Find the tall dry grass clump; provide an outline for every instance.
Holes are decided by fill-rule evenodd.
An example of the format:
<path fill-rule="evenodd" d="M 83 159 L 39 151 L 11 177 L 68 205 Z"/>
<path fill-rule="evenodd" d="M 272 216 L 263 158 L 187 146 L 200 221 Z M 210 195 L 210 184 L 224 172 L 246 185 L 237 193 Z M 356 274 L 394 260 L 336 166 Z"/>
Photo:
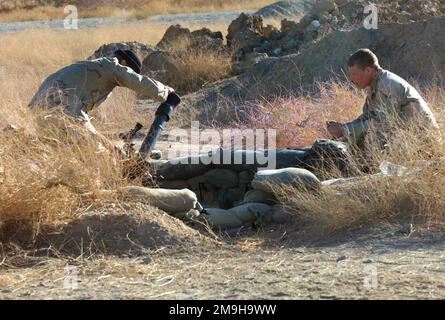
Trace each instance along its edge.
<path fill-rule="evenodd" d="M 219 51 L 213 48 L 202 46 L 203 47 L 194 46 L 190 43 L 190 39 L 183 38 L 179 40 L 170 50 L 173 58 L 176 70 L 176 74 L 170 76 L 169 84 L 182 94 L 191 93 L 197 91 L 207 84 L 229 77 L 231 65 L 231 53 L 221 47 Z"/>
<path fill-rule="evenodd" d="M 121 163 L 114 158 L 112 154 L 99 146 L 99 141 L 80 125 L 66 117 L 59 117 L 53 112 L 35 112 L 27 115 L 26 122 L 21 121 L 27 127 L 16 130 L 6 129 L 0 132 L 0 165 L 2 172 L 0 187 L 0 222 L 21 219 L 30 220 L 36 223 L 57 223 L 71 220 L 81 207 L 87 206 L 95 201 L 94 194 L 103 189 L 113 189 L 123 184 Z"/>

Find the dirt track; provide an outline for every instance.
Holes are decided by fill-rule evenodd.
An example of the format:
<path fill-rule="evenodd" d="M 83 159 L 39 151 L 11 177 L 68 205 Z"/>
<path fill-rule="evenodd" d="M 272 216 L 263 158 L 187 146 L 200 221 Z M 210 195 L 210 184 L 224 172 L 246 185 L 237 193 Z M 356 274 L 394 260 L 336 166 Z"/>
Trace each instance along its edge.
<path fill-rule="evenodd" d="M 316 245 L 289 243 L 292 234 L 282 237 L 280 242 L 276 241 L 283 230 L 274 230 L 273 235 L 274 241 L 264 241 L 271 236 L 270 229 L 256 235 L 238 239 L 236 244 L 219 244 L 217 249 L 212 245 L 183 249 L 159 249 L 158 252 L 134 257 L 113 257 L 69 260 L 53 258 L 28 258 L 14 261 L 22 267 L 3 269 L 0 276 L 0 299 L 197 299 L 420 299 L 443 299 L 445 295 L 445 254 L 443 250 L 445 243 L 445 235 L 426 233 L 403 234 L 396 225 L 372 230 L 361 230 Z M 68 264 L 76 267 L 74 275 L 78 274 L 79 283 L 77 289 L 64 288 L 71 278 L 66 268 Z"/>
<path fill-rule="evenodd" d="M 128 19 L 124 17 L 91 18 L 78 19 L 78 25 L 79 29 L 104 25 L 129 24 L 154 23 L 171 25 L 180 22 L 198 23 L 209 24 L 219 21 L 223 22 L 225 21 L 229 22 L 236 18 L 241 12 L 249 13 L 253 10 L 244 10 L 240 11 L 215 12 L 203 13 L 170 14 L 159 15 L 140 20 L 134 19 Z M 37 28 L 44 29 L 64 29 L 64 20 L 59 20 L 41 20 L 17 22 L 0 23 L 0 33 L 18 31 Z"/>

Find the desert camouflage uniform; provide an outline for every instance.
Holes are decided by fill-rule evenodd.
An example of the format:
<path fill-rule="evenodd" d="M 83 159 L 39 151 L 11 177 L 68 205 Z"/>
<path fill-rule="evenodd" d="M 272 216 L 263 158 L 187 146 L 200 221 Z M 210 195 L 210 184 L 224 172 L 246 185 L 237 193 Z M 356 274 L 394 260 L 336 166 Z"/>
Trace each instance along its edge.
<path fill-rule="evenodd" d="M 415 88 L 406 81 L 395 74 L 383 69 L 379 68 L 378 75 L 371 85 L 368 89 L 367 97 L 363 109 L 363 113 L 355 120 L 346 124 L 347 128 L 349 141 L 359 145 L 365 134 L 372 129 L 375 133 L 379 144 L 383 147 L 387 141 L 390 134 L 394 123 L 405 125 L 410 121 L 416 120 L 420 117 L 423 121 L 422 126 L 438 129 L 438 125 L 430 108 Z"/>
<path fill-rule="evenodd" d="M 167 88 L 161 83 L 148 77 L 137 74 L 130 68 L 119 64 L 117 58 L 99 58 L 99 59 L 88 61 L 80 61 L 65 67 L 48 77 L 42 84 L 30 102 L 29 107 L 41 106 L 50 108 L 59 107 L 63 108 L 64 113 L 71 116 L 84 121 L 90 126 L 90 130 L 94 130 L 89 121 L 88 112 L 99 105 L 106 100 L 116 86 L 126 87 L 146 96 L 162 101 L 166 99 Z"/>

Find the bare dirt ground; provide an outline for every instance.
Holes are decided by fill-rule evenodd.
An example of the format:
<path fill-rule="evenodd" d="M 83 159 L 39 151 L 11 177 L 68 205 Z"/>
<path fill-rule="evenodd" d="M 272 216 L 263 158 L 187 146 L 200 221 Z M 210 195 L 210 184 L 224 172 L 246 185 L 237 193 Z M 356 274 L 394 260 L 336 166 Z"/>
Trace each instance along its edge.
<path fill-rule="evenodd" d="M 0 299 L 443 299 L 445 295 L 445 235 L 421 229 L 408 234 L 403 226 L 389 225 L 371 229 L 363 229 L 315 243 L 298 240 L 301 236 L 285 232 L 284 226 L 273 226 L 258 232 L 246 231 L 232 238 L 222 235 L 218 243 L 210 241 L 191 246 L 161 247 L 136 256 L 126 255 L 115 255 L 70 258 L 44 257 L 51 254 L 51 248 L 33 256 L 10 257 L 3 263 L 0 279 Z M 80 280 L 72 287 L 73 280 Z M 68 265 L 73 271 L 67 270 Z"/>

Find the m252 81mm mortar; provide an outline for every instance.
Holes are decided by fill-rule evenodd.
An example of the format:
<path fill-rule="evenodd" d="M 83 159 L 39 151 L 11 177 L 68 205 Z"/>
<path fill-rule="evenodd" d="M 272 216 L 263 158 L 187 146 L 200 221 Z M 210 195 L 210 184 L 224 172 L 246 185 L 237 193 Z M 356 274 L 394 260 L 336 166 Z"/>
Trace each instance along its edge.
<path fill-rule="evenodd" d="M 126 134 L 120 136 L 125 142 L 125 150 L 130 158 L 129 159 L 127 165 L 124 166 L 124 176 L 126 176 L 130 179 L 134 179 L 138 177 L 146 177 L 150 180 L 153 180 L 148 171 L 148 163 L 145 161 L 150 154 L 161 132 L 164 127 L 165 123 L 169 121 L 172 113 L 182 100 L 180 98 L 176 93 L 172 92 L 168 96 L 165 102 L 161 103 L 161 104 L 156 111 L 155 117 L 149 130 L 142 143 L 137 155 L 134 155 L 132 140 L 136 136 L 137 132 L 144 127 L 138 122 L 133 129 Z"/>
<path fill-rule="evenodd" d="M 172 113 L 174 109 L 178 106 L 181 101 L 180 97 L 176 93 L 172 92 L 168 96 L 165 102 L 162 103 L 158 108 L 155 114 L 155 118 L 151 126 L 149 131 L 143 141 L 138 153 L 138 159 L 145 160 L 149 156 L 163 128 L 164 124 L 169 121 Z"/>

